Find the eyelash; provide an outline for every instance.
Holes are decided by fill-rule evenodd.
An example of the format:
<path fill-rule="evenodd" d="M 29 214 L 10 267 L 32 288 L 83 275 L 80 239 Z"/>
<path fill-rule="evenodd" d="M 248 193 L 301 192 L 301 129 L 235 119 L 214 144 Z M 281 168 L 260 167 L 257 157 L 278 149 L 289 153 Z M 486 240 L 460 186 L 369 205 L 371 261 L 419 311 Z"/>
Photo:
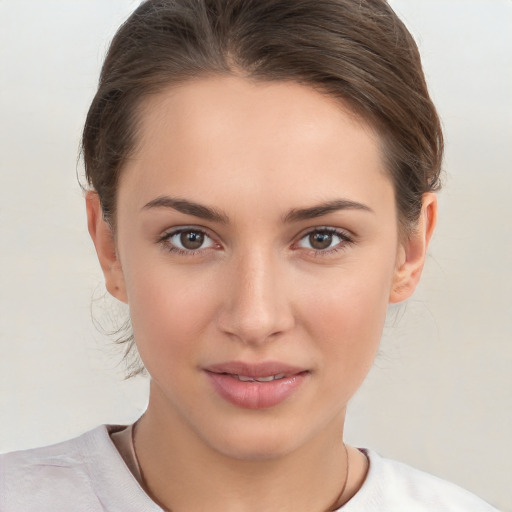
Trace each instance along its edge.
<path fill-rule="evenodd" d="M 185 250 L 178 247 L 174 245 L 170 242 L 171 238 L 182 233 L 187 233 L 187 232 L 200 234 L 209 239 L 213 241 L 212 237 L 210 237 L 206 231 L 200 228 L 192 227 L 182 227 L 184 228 L 179 228 L 166 233 L 158 239 L 158 243 L 164 246 L 165 249 L 170 252 L 173 253 L 186 256 L 194 256 L 198 255 L 207 248 L 202 248 L 195 250 Z"/>
<path fill-rule="evenodd" d="M 325 234 L 337 236 L 340 240 L 340 242 L 331 248 L 323 250 L 313 248 L 308 250 L 313 252 L 314 257 L 326 257 L 328 256 L 344 250 L 349 246 L 353 244 L 354 242 L 353 238 L 344 230 L 325 226 L 327 227 L 317 227 L 303 234 L 299 239 L 299 243 L 306 238 L 316 234 Z"/>
<path fill-rule="evenodd" d="M 316 249 L 305 249 L 313 252 L 315 257 L 323 257 L 334 254 L 341 250 L 345 250 L 346 248 L 354 243 L 353 239 L 346 231 L 330 227 L 318 227 L 305 232 L 294 245 L 296 245 L 306 238 L 315 234 L 327 234 L 337 236 L 341 241 L 333 247 L 324 250 Z M 195 256 L 212 247 L 200 248 L 196 250 L 184 250 L 171 243 L 170 239 L 175 236 L 188 232 L 200 234 L 209 239 L 215 244 L 206 231 L 200 228 L 190 227 L 182 227 L 166 233 L 157 240 L 158 243 L 164 246 L 167 251 L 177 254 L 187 256 Z"/>

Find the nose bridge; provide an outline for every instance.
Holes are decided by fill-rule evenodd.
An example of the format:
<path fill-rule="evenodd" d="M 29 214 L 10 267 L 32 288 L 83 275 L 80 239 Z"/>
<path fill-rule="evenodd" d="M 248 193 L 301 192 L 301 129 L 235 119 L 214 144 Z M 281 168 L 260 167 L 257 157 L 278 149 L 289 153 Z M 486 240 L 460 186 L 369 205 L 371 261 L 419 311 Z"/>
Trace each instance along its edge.
<path fill-rule="evenodd" d="M 235 336 L 245 343 L 252 344 L 259 344 L 265 342 L 271 336 L 286 331 L 293 323 L 293 315 L 286 292 L 284 271 L 278 257 L 269 249 L 257 249 L 253 247 L 243 251 L 232 265 L 227 290 L 227 296 L 221 316 L 221 329 Z"/>

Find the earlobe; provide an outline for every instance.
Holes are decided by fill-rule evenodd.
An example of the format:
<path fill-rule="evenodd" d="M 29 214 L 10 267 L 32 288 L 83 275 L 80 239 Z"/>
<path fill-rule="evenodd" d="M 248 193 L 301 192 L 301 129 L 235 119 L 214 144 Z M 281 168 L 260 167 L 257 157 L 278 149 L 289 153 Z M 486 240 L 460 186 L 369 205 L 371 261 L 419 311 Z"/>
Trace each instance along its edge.
<path fill-rule="evenodd" d="M 105 285 L 110 294 L 119 300 L 126 303 L 127 299 L 124 278 L 121 265 L 117 254 L 114 237 L 110 225 L 104 220 L 98 194 L 93 191 L 86 192 L 86 205 L 89 234 L 95 246 L 99 262 L 105 278 Z"/>
<path fill-rule="evenodd" d="M 396 303 L 404 301 L 412 295 L 419 281 L 425 262 L 428 246 L 436 225 L 437 219 L 437 197 L 433 192 L 423 194 L 422 209 L 419 221 L 417 227 L 407 240 L 399 249 L 395 274 L 389 300 L 390 303 Z"/>

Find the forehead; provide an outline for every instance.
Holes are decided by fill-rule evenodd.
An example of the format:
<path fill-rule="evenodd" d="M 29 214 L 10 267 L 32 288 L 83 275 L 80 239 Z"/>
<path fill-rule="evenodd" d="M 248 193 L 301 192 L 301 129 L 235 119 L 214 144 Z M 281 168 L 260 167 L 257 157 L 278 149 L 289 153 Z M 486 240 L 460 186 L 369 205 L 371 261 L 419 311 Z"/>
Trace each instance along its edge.
<path fill-rule="evenodd" d="M 235 189 L 240 196 L 247 192 L 254 196 L 258 190 L 263 195 L 271 190 L 274 197 L 300 201 L 318 199 L 338 188 L 339 194 L 360 195 L 365 186 L 380 183 L 391 186 L 384 167 L 379 138 L 371 128 L 340 102 L 309 87 L 292 82 L 256 82 L 238 77 L 214 77 L 187 82 L 146 99 L 140 110 L 137 150 L 124 171 L 121 182 L 131 182 L 133 187 L 148 200 L 164 193 L 192 196 L 208 189 L 211 196 L 221 198 L 223 188 Z"/>

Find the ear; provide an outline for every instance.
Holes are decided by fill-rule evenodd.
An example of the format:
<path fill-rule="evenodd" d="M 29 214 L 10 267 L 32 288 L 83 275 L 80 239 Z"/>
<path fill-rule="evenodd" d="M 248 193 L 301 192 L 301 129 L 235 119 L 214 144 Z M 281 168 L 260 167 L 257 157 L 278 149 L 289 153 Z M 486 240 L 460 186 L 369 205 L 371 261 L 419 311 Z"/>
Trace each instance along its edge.
<path fill-rule="evenodd" d="M 422 209 L 417 228 L 413 231 L 408 239 L 401 245 L 399 249 L 396 268 L 389 300 L 390 303 L 396 303 L 404 301 L 412 295 L 419 281 L 424 265 L 426 257 L 428 245 L 432 236 L 437 220 L 437 198 L 434 193 L 430 192 L 423 195 L 422 204 Z"/>
<path fill-rule="evenodd" d="M 104 274 L 106 287 L 110 294 L 119 300 L 126 303 L 127 301 L 126 289 L 122 269 L 116 249 L 115 240 L 110 226 L 104 219 L 98 194 L 92 191 L 86 192 L 86 207 L 89 233 L 95 246 L 100 265 Z"/>

